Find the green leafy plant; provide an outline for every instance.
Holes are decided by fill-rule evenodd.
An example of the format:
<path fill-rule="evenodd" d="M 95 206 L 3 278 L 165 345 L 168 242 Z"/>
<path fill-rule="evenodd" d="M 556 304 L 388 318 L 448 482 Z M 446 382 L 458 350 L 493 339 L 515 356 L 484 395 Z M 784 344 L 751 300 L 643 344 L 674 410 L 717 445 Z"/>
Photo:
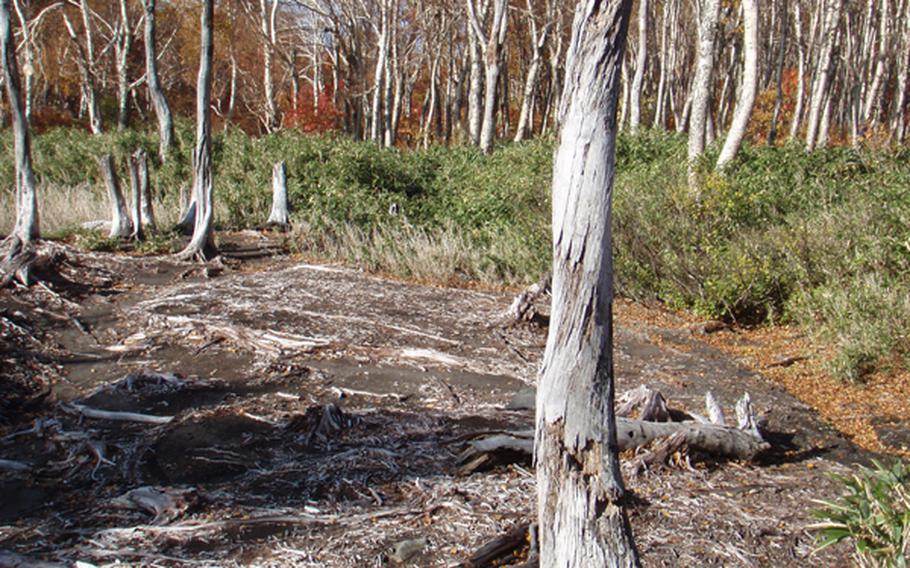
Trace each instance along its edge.
<path fill-rule="evenodd" d="M 910 551 L 910 467 L 899 461 L 888 467 L 877 461 L 873 461 L 874 468 L 861 468 L 859 473 L 849 476 L 835 476 L 843 485 L 845 492 L 841 498 L 835 501 L 816 501 L 823 507 L 814 513 L 821 521 L 811 527 L 820 532 L 820 549 L 848 539 L 853 542 L 856 561 L 863 568 L 906 568 Z"/>

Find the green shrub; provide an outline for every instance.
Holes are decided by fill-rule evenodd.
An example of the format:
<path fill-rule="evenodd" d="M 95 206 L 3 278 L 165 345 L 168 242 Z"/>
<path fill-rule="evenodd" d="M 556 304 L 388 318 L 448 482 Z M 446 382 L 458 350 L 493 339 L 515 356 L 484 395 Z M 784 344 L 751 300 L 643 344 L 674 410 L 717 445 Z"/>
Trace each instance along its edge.
<path fill-rule="evenodd" d="M 843 485 L 846 494 L 836 501 L 817 501 L 824 507 L 814 514 L 823 521 L 813 526 L 821 533 L 820 549 L 848 539 L 853 542 L 856 560 L 861 567 L 906 568 L 910 554 L 910 469 L 901 462 L 897 462 L 890 468 L 874 461 L 874 469 L 862 468 L 859 473 L 849 477 L 841 476 L 836 477 Z"/>
<path fill-rule="evenodd" d="M 656 300 L 709 317 L 748 323 L 785 320 L 803 322 L 814 336 L 837 346 L 830 368 L 841 377 L 855 380 L 885 360 L 898 360 L 910 351 L 904 331 L 910 321 L 910 307 L 904 300 L 910 268 L 910 152 L 860 152 L 844 148 L 822 149 L 808 154 L 798 145 L 773 148 L 745 145 L 737 161 L 722 175 L 710 170 L 718 149 L 711 147 L 701 162 L 699 194 L 688 190 L 685 137 L 674 133 L 647 131 L 618 137 L 614 208 L 615 279 L 619 293 L 642 300 Z M 388 149 L 338 136 L 310 136 L 291 129 L 255 139 L 236 129 L 214 134 L 216 226 L 223 229 L 257 226 L 265 221 L 270 207 L 272 166 L 281 159 L 287 161 L 291 220 L 300 230 L 293 235 L 298 249 L 406 276 L 443 280 L 475 279 L 494 284 L 533 283 L 550 265 L 550 190 L 553 143 L 550 139 L 500 145 L 489 157 L 470 146 L 436 147 L 414 151 Z M 76 129 L 56 129 L 35 137 L 35 167 L 41 182 L 42 222 L 55 229 L 103 216 L 105 197 L 96 159 L 101 153 L 113 152 L 125 180 L 125 156 L 140 146 L 149 153 L 156 198 L 164 219 L 176 218 L 179 188 L 191 184 L 192 123 L 178 120 L 175 149 L 163 166 L 156 160 L 157 142 L 152 130 L 113 132 L 96 138 Z M 11 204 L 12 160 L 0 160 L 0 198 Z M 11 136 L 5 132 L 0 143 L 11 157 Z M 0 218 L 0 231 L 11 226 L 12 219 Z M 70 206 L 80 193 L 87 196 L 77 208 Z"/>

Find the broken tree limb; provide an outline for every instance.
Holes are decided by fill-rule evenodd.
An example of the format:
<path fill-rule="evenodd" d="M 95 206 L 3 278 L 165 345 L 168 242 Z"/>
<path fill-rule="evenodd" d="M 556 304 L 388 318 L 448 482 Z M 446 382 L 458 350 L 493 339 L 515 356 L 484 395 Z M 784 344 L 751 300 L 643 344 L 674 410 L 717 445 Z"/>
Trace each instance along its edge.
<path fill-rule="evenodd" d="M 170 423 L 175 418 L 172 416 L 158 416 L 131 412 L 111 411 L 98 409 L 75 403 L 67 405 L 63 405 L 64 410 L 70 410 L 78 413 L 88 418 L 100 419 L 118 421 L 123 421 L 143 423 L 160 425 Z"/>
<path fill-rule="evenodd" d="M 625 392 L 618 400 L 619 404 L 615 414 L 620 417 L 631 417 L 636 409 L 640 408 L 638 419 L 647 421 L 660 422 L 670 421 L 670 415 L 666 401 L 660 392 L 646 385 L 641 385 L 635 389 Z"/>
<path fill-rule="evenodd" d="M 273 188 L 271 212 L 267 221 L 268 225 L 286 226 L 289 224 L 288 201 L 287 176 L 287 169 L 285 161 L 280 161 L 274 165 L 272 184 Z"/>
<path fill-rule="evenodd" d="M 534 323 L 543 326 L 549 324 L 549 316 L 539 313 L 535 307 L 535 303 L 540 297 L 544 296 L 550 292 L 552 277 L 551 273 L 549 272 L 542 276 L 538 282 L 528 287 L 517 296 L 515 298 L 507 311 L 507 316 L 512 324 L 524 321 Z"/>

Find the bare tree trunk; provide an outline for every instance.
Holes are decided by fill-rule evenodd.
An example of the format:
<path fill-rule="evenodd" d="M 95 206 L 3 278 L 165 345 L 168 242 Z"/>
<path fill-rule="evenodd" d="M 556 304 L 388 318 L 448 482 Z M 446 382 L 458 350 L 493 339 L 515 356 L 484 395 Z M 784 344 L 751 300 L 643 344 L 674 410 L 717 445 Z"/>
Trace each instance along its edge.
<path fill-rule="evenodd" d="M 480 134 L 482 115 L 482 77 L 481 52 L 479 41 L 473 33 L 469 33 L 469 48 L 471 57 L 470 62 L 470 84 L 468 98 L 468 127 L 470 140 L 473 145 L 479 145 L 480 141 Z"/>
<path fill-rule="evenodd" d="M 133 35 L 130 23 L 127 0 L 120 0 L 120 18 L 115 29 L 115 51 L 118 93 L 118 130 L 125 130 L 129 125 L 129 109 L 130 83 L 128 73 L 129 56 L 132 47 Z"/>
<path fill-rule="evenodd" d="M 154 231 L 156 227 L 148 169 L 148 157 L 144 150 L 139 149 L 131 157 L 131 165 L 135 169 L 138 182 L 140 200 L 139 213 L 140 222 L 142 227 L 149 231 Z"/>
<path fill-rule="evenodd" d="M 273 49 L 277 39 L 275 25 L 275 19 L 278 6 L 278 0 L 271 0 L 272 4 L 270 9 L 268 0 L 260 0 L 260 31 L 262 35 L 263 47 L 263 81 L 264 125 L 267 132 L 272 132 L 278 127 L 278 121 L 272 74 Z"/>
<path fill-rule="evenodd" d="M 715 51 L 715 42 L 717 33 L 720 4 L 720 0 L 705 0 L 701 6 L 698 29 L 698 61 L 691 91 L 692 104 L 689 122 L 688 149 L 688 172 L 690 189 L 697 189 L 696 168 L 696 161 L 704 151 L 706 139 L 706 132 L 709 119 Z"/>
<path fill-rule="evenodd" d="M 818 145 L 819 131 L 825 107 L 825 99 L 827 95 L 833 67 L 833 53 L 837 35 L 842 4 L 843 0 L 823 0 L 824 6 L 821 48 L 816 64 L 815 75 L 811 95 L 806 135 L 806 150 L 811 151 Z"/>
<path fill-rule="evenodd" d="M 285 161 L 281 161 L 274 165 L 272 182 L 273 190 L 271 211 L 267 223 L 271 225 L 287 226 L 289 222 L 288 203 L 287 176 L 287 169 Z"/>
<path fill-rule="evenodd" d="M 196 208 L 193 234 L 187 246 L 178 256 L 183 259 L 195 259 L 206 261 L 217 255 L 213 234 L 213 184 L 210 106 L 212 83 L 213 36 L 213 0 L 203 0 L 200 21 L 200 64 L 197 81 L 197 102 L 196 115 L 197 123 L 196 144 L 193 155 L 194 176 L 193 181 L 193 201 Z"/>
<path fill-rule="evenodd" d="M 111 208 L 111 226 L 109 234 L 110 238 L 127 238 L 132 234 L 133 230 L 128 208 L 122 192 L 118 176 L 116 172 L 113 156 L 108 154 L 101 157 L 99 162 L 103 178 L 108 189 Z"/>
<path fill-rule="evenodd" d="M 560 112 L 562 129 L 553 170 L 553 233 L 554 241 L 552 317 L 537 398 L 536 451 L 541 568 L 633 567 L 639 564 L 624 506 L 624 490 L 617 454 L 617 436 L 613 404 L 612 304 L 611 199 L 615 161 L 616 115 L 620 72 L 631 9 L 631 0 L 586 0 L 577 6 L 566 66 L 566 84 Z"/>
<path fill-rule="evenodd" d="M 478 19 L 473 0 L 467 0 L 469 22 L 469 26 L 481 47 L 484 59 L 485 74 L 484 79 L 484 95 L 483 118 L 480 135 L 480 148 L 485 154 L 489 154 L 492 150 L 496 124 L 497 104 L 497 88 L 501 67 L 501 55 L 507 29 L 508 18 L 506 0 L 493 0 L 493 13 L 490 28 L 486 33 L 482 27 L 482 22 Z"/>
<path fill-rule="evenodd" d="M 778 55 L 775 71 L 775 100 L 767 140 L 768 146 L 773 146 L 777 136 L 778 120 L 779 120 L 783 96 L 783 90 L 782 86 L 784 66 L 785 65 L 789 26 L 788 5 L 789 0 L 782 0 L 781 13 L 779 17 L 780 25 Z"/>
<path fill-rule="evenodd" d="M 732 122 L 716 165 L 717 170 L 723 170 L 735 157 L 738 152 L 745 134 L 752 111 L 758 88 L 758 30 L 759 4 L 758 0 L 742 0 L 742 5 L 744 21 L 744 58 L 742 83 Z"/>
<path fill-rule="evenodd" d="M 159 140 L 159 158 L 164 164 L 170 151 L 174 134 L 173 118 L 159 79 L 157 66 L 156 31 L 156 0 L 142 0 L 145 15 L 144 36 L 146 63 L 146 80 L 149 92 L 149 96 L 153 104 L 158 122 Z"/>
<path fill-rule="evenodd" d="M 533 121 L 532 115 L 539 79 L 540 70 L 542 65 L 543 50 L 546 45 L 552 22 L 546 23 L 539 34 L 531 0 L 527 0 L 527 6 L 529 26 L 531 36 L 532 58 L 527 74 L 523 91 L 521 108 L 514 141 L 520 142 L 529 136 Z M 548 18 L 552 19 L 555 15 L 553 11 L 555 5 L 551 2 L 548 8 Z"/>
<path fill-rule="evenodd" d="M 144 240 L 144 234 L 143 225 L 141 217 L 142 197 L 142 192 L 140 179 L 139 164 L 132 156 L 128 160 L 128 167 L 130 179 L 131 196 L 130 211 L 130 215 L 132 227 L 131 236 L 135 241 L 140 241 Z"/>
<path fill-rule="evenodd" d="M 630 96 L 630 121 L 629 125 L 632 132 L 637 132 L 641 123 L 641 100 L 645 69 L 647 62 L 647 46 L 648 12 L 649 4 L 648 0 L 640 0 L 638 4 L 638 47 L 635 72 L 632 82 Z"/>
<path fill-rule="evenodd" d="M 900 45 L 897 50 L 897 83 L 896 87 L 897 93 L 893 103 L 891 119 L 891 138 L 898 144 L 902 144 L 904 139 L 906 126 L 905 121 L 905 109 L 907 97 L 908 79 L 910 68 L 910 18 L 905 17 L 903 23 L 903 29 L 901 34 Z"/>
<path fill-rule="evenodd" d="M 377 32 L 377 54 L 375 70 L 371 110 L 371 126 L 370 137 L 373 142 L 380 143 L 384 140 L 382 113 L 382 102 L 384 90 L 384 84 L 390 79 L 385 76 L 389 47 L 389 19 L 391 8 L 387 0 L 382 0 L 380 4 L 381 22 Z"/>
<path fill-rule="evenodd" d="M 70 38 L 76 49 L 76 62 L 80 73 L 82 97 L 89 114 L 89 124 L 91 131 L 94 135 L 100 135 L 103 131 L 102 121 L 98 101 L 96 86 L 96 73 L 90 10 L 86 0 L 81 0 L 79 5 L 83 21 L 84 31 L 84 45 L 80 42 L 73 26 L 67 15 L 63 14 L 64 23 Z"/>
<path fill-rule="evenodd" d="M 794 30 L 796 37 L 796 44 L 798 51 L 797 86 L 796 101 L 789 133 L 789 140 L 794 141 L 798 138 L 805 97 L 805 79 L 804 81 L 805 70 L 806 50 L 802 33 L 802 23 L 800 7 L 800 1 L 796 0 L 794 7 Z"/>
<path fill-rule="evenodd" d="M 28 20 L 22 8 L 20 0 L 13 0 L 13 5 L 19 20 L 22 37 L 23 56 L 25 65 L 24 103 L 26 120 L 30 121 L 32 110 L 33 98 L 32 94 L 34 79 L 34 75 L 35 61 L 33 41 Z"/>
<path fill-rule="evenodd" d="M 14 145 L 16 181 L 15 185 L 16 197 L 16 225 L 6 242 L 9 247 L 8 261 L 39 237 L 39 219 L 35 176 L 32 167 L 30 136 L 22 98 L 15 41 L 11 23 L 10 0 L 0 0 L 0 56 L 2 56 L 3 78 L 12 122 Z"/>
<path fill-rule="evenodd" d="M 881 110 L 879 92 L 885 76 L 885 69 L 889 53 L 889 22 L 891 18 L 889 0 L 881 0 L 879 19 L 880 17 L 879 45 L 873 79 L 867 93 L 863 111 L 863 120 L 864 128 L 873 127 L 879 116 Z M 905 13 L 903 18 L 909 17 Z"/>

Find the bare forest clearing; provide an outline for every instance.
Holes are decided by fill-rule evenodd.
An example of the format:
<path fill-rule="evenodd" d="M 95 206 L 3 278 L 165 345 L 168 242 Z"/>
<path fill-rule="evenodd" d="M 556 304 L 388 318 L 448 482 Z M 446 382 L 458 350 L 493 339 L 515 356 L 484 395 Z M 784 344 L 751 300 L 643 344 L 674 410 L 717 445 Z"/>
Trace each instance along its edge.
<path fill-rule="evenodd" d="M 244 252 L 269 250 L 262 234 L 225 235 L 225 270 L 209 279 L 192 266 L 163 259 L 67 251 L 71 271 L 88 287 L 57 294 L 23 290 L 3 296 L 5 372 L 11 380 L 43 376 L 52 392 L 25 415 L 9 416 L 2 443 L 3 458 L 26 463 L 33 473 L 3 472 L 3 546 L 19 554 L 51 561 L 176 565 L 347 566 L 382 565 L 407 541 L 415 545 L 415 565 L 446 566 L 465 561 L 483 544 L 530 520 L 534 482 L 529 457 L 516 456 L 465 471 L 458 457 L 479 437 L 529 428 L 533 418 L 533 386 L 546 332 L 536 323 L 514 323 L 508 311 L 513 294 L 418 286 L 374 277 L 348 268 L 306 264 L 287 257 L 241 261 Z M 826 475 L 870 458 L 782 389 L 703 342 L 690 320 L 660 312 L 646 318 L 620 303 L 616 361 L 620 393 L 645 384 L 662 392 L 672 407 L 702 414 L 705 392 L 711 390 L 728 413 L 745 390 L 767 419 L 764 429 L 774 448 L 753 465 L 681 457 L 667 466 L 654 465 L 629 476 L 630 514 L 645 565 L 812 563 L 831 565 L 847 562 L 843 546 L 812 555 L 814 538 L 807 528 L 814 499 L 837 496 L 837 485 Z M 80 408 L 172 418 L 166 423 L 124 422 L 80 412 Z M 130 491 L 157 490 L 160 500 L 130 500 Z M 623 461 L 628 476 L 643 453 L 630 451 Z"/>
<path fill-rule="evenodd" d="M 569 5 L 555 0 L 0 0 L 0 235 L 0 567 L 51 566 L 398 566 L 562 568 L 665 566 L 905 566 L 910 554 L 910 388 L 910 157 L 906 145 L 910 112 L 910 0 L 579 0 Z"/>

